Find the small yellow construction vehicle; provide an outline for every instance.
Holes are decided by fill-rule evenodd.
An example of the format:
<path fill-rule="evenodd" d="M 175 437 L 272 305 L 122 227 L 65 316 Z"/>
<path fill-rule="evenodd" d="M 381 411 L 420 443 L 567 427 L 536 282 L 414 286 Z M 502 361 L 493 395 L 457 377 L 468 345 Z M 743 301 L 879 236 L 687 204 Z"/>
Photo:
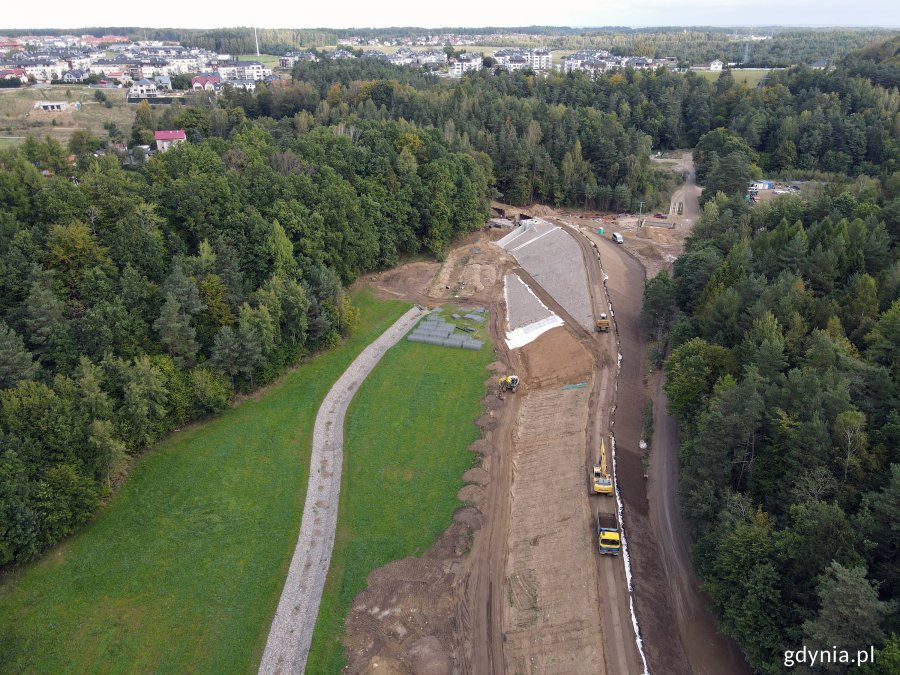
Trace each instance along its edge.
<path fill-rule="evenodd" d="M 516 375 L 509 375 L 499 379 L 499 392 L 502 393 L 508 391 L 512 393 L 515 393 L 519 385 L 519 377 Z"/>
<path fill-rule="evenodd" d="M 601 313 L 599 318 L 596 322 L 596 330 L 599 332 L 609 332 L 610 328 L 610 322 L 608 318 L 606 313 Z"/>
<path fill-rule="evenodd" d="M 613 486 L 611 477 L 608 470 L 605 445 L 602 439 L 599 454 L 599 463 L 593 466 L 590 494 L 612 495 L 613 491 Z"/>

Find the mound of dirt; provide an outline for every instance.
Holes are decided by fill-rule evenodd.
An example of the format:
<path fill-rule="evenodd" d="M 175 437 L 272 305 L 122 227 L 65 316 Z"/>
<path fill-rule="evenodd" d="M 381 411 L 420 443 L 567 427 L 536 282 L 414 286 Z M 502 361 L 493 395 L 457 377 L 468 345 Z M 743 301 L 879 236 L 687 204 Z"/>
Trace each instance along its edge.
<path fill-rule="evenodd" d="M 457 664 L 457 604 L 453 591 L 456 575 L 449 561 L 465 553 L 471 541 L 470 527 L 455 522 L 422 557 L 409 557 L 373 571 L 369 576 L 366 589 L 357 596 L 345 622 L 345 643 L 348 659 L 345 673 L 400 673 L 414 675 L 443 675 L 459 671 Z"/>
<path fill-rule="evenodd" d="M 522 384 L 528 389 L 556 385 L 574 384 L 587 381 L 590 376 L 593 364 L 591 356 L 583 346 L 563 327 L 558 327 L 547 332 L 521 350 L 521 355 L 530 379 Z"/>

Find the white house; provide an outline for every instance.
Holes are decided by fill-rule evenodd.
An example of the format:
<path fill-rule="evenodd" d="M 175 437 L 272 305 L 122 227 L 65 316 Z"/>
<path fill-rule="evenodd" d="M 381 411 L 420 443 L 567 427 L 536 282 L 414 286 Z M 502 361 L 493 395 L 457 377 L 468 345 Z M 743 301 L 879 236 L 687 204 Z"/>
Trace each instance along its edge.
<path fill-rule="evenodd" d="M 49 82 L 53 80 L 61 79 L 63 73 L 69 70 L 68 63 L 64 62 L 55 62 L 50 61 L 44 62 L 27 63 L 23 66 L 28 77 L 40 82 Z"/>
<path fill-rule="evenodd" d="M 311 52 L 289 52 L 278 59 L 280 68 L 291 68 L 298 62 L 315 62 L 319 59 Z"/>
<path fill-rule="evenodd" d="M 481 56 L 477 54 L 468 53 L 464 53 L 459 55 L 453 64 L 451 72 L 453 76 L 460 77 L 466 72 L 473 71 L 481 70 L 483 60 Z"/>
<path fill-rule="evenodd" d="M 172 147 L 186 140 L 186 134 L 184 130 L 161 130 L 155 132 L 154 137 L 157 145 L 157 149 L 161 152 L 165 152 Z"/>
<path fill-rule="evenodd" d="M 192 89 L 196 90 L 219 91 L 222 80 L 219 75 L 214 73 L 205 73 L 192 78 Z"/>
<path fill-rule="evenodd" d="M 718 59 L 713 61 L 709 65 L 709 71 L 722 71 L 724 63 Z"/>
<path fill-rule="evenodd" d="M 257 81 L 255 80 L 239 79 L 241 80 L 227 80 L 224 84 L 231 87 L 235 89 L 239 89 L 251 92 L 255 91 Z"/>
<path fill-rule="evenodd" d="M 259 81 L 272 74 L 271 69 L 265 68 L 260 62 L 252 61 L 240 61 L 228 63 L 219 63 L 215 69 L 223 81 L 238 80 L 246 80 Z"/>
<path fill-rule="evenodd" d="M 67 83 L 71 83 L 82 82 L 90 76 L 90 72 L 79 69 L 71 70 L 63 74 L 62 80 Z"/>
<path fill-rule="evenodd" d="M 516 54 L 518 55 L 509 56 L 506 60 L 506 66 L 509 71 L 515 71 L 520 70 L 530 65 L 529 61 L 526 57 Z"/>
<path fill-rule="evenodd" d="M 543 49 L 537 49 L 530 52 L 528 55 L 532 69 L 536 71 L 549 70 L 552 68 L 552 54 L 549 50 Z"/>
<path fill-rule="evenodd" d="M 158 89 L 155 82 L 145 78 L 143 78 L 134 82 L 128 93 L 128 98 L 156 98 L 158 95 Z"/>

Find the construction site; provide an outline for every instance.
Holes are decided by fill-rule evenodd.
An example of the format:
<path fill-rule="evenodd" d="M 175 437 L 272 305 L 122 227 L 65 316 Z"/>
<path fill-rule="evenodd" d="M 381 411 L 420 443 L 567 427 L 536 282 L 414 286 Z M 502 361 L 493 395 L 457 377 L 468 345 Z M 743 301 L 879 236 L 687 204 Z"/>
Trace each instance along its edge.
<path fill-rule="evenodd" d="M 591 217 L 536 207 L 507 227 L 488 227 L 455 246 L 443 262 L 413 262 L 362 280 L 384 297 L 403 298 L 427 308 L 454 303 L 462 314 L 476 310 L 489 326 L 496 354 L 479 424 L 483 434 L 471 447 L 480 460 L 466 474 L 454 523 L 423 556 L 399 560 L 371 573 L 366 590 L 357 596 L 344 623 L 348 673 L 703 673 L 748 672 L 735 645 L 718 633 L 691 566 L 677 508 L 677 429 L 666 416 L 658 377 L 648 378 L 639 318 L 645 276 L 673 261 L 696 213 L 696 185 L 682 189 L 694 203 L 681 211 L 663 237 L 626 228 L 625 245 L 616 244 Z M 647 474 L 640 449 L 644 403 L 653 397 L 658 425 Z M 409 339 L 442 343 L 449 331 L 425 322 Z"/>

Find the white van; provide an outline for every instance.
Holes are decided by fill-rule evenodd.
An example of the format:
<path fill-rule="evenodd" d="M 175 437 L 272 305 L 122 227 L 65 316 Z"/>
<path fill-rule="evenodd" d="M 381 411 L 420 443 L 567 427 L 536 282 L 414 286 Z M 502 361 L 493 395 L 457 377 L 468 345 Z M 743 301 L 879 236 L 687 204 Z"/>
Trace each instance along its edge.
<path fill-rule="evenodd" d="M 620 233 L 616 232 L 612 232 L 612 240 L 616 243 L 622 245 L 624 242 L 623 236 Z"/>

